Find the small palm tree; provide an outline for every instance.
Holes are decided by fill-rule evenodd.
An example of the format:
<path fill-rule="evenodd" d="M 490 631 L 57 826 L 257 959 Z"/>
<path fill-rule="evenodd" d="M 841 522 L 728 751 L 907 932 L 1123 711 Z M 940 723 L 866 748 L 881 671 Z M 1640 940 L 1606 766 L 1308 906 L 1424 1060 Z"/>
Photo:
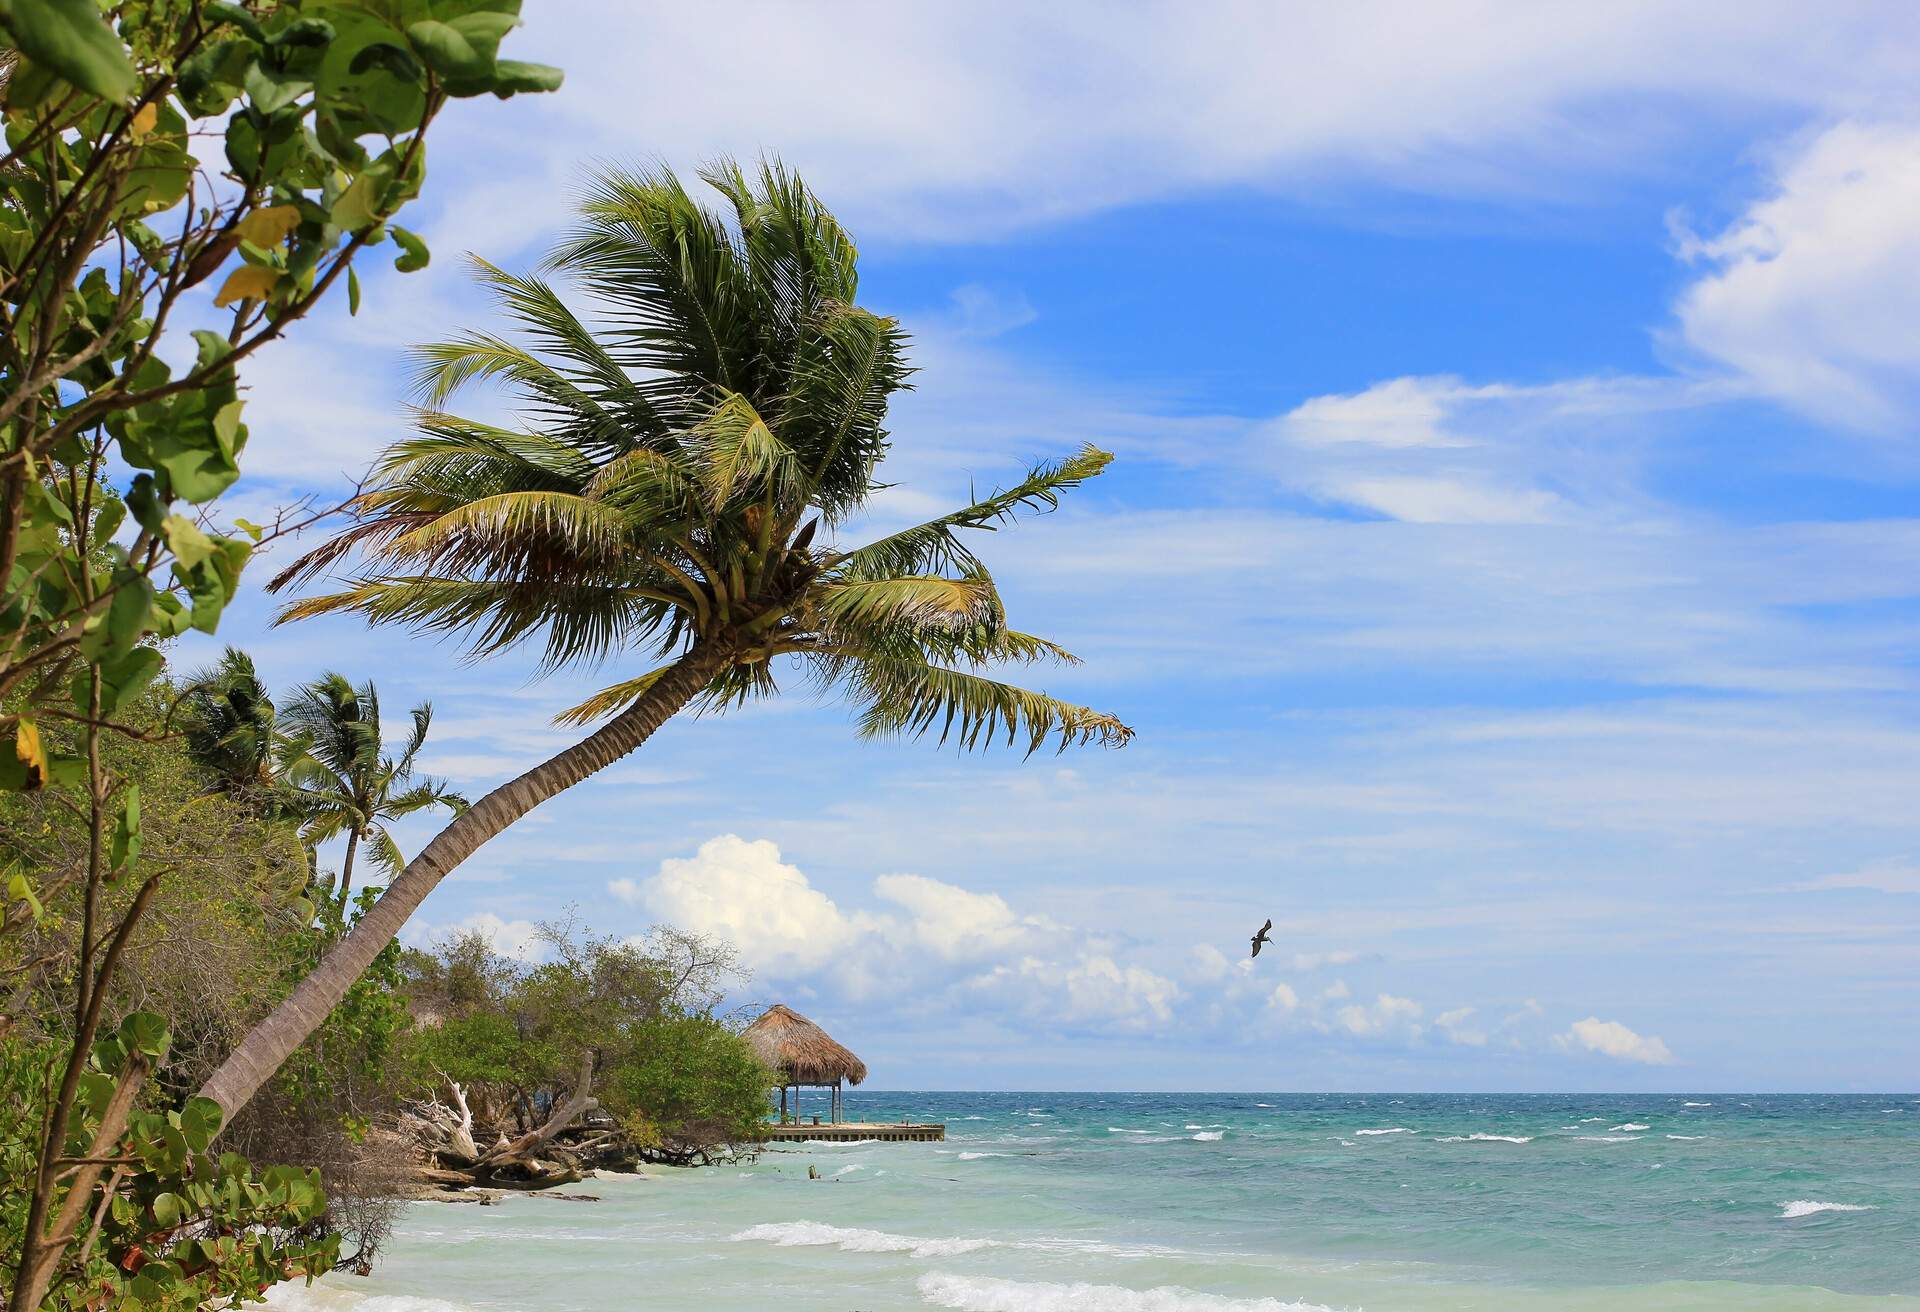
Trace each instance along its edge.
<path fill-rule="evenodd" d="M 753 181 L 731 164 L 702 174 L 729 204 L 725 215 L 703 208 L 671 173 L 606 172 L 590 190 L 579 230 L 550 257 L 549 268 L 586 285 L 600 315 L 591 329 L 546 281 L 477 265 L 522 340 L 476 332 L 421 351 L 419 435 L 392 447 L 358 502 L 359 523 L 288 568 L 274 587 L 313 577 L 357 554 L 369 567 L 341 591 L 290 605 L 284 619 L 352 611 L 372 621 L 464 636 L 476 656 L 537 640 L 549 666 L 649 659 L 564 715 L 571 722 L 605 721 L 583 740 L 488 794 L 424 848 L 314 973 L 244 1041 L 203 1090 L 231 1111 L 245 1101 L 322 1019 L 446 872 L 533 807 L 627 755 L 689 703 L 716 710 L 774 694 L 785 677 L 847 698 L 866 736 L 937 733 L 963 746 L 1124 743 L 1132 732 L 1114 717 L 989 677 L 994 666 L 1074 659 L 1052 643 L 1010 628 L 993 579 L 964 536 L 1055 505 L 1061 493 L 1100 473 L 1111 457 L 1090 447 L 959 510 L 857 547 L 838 545 L 833 536 L 883 487 L 875 472 L 889 445 L 886 406 L 910 374 L 899 324 L 858 307 L 855 245 L 797 176 L 767 164 Z M 476 378 L 506 382 L 524 399 L 526 426 L 517 430 L 457 417 L 441 409 L 457 389 Z"/>
<path fill-rule="evenodd" d="M 466 811 L 467 801 L 437 780 L 413 777 L 416 759 L 425 742 L 431 722 L 431 705 L 424 703 L 411 711 L 413 728 L 399 756 L 384 755 L 378 694 L 371 681 L 356 687 L 339 673 L 329 672 L 297 691 L 279 717 L 287 730 L 278 758 L 294 811 L 301 819 L 301 838 L 312 850 L 344 833 L 347 838 L 335 901 L 343 914 L 347 906 L 356 854 L 364 841 L 373 862 L 392 879 L 407 863 L 386 824 L 409 815 L 443 805 L 457 814 Z"/>
<path fill-rule="evenodd" d="M 186 749 L 193 760 L 212 776 L 216 790 L 239 798 L 269 814 L 278 813 L 282 800 L 276 769 L 278 735 L 275 704 L 259 679 L 249 654 L 229 646 L 215 666 L 192 675 L 182 704 Z"/>

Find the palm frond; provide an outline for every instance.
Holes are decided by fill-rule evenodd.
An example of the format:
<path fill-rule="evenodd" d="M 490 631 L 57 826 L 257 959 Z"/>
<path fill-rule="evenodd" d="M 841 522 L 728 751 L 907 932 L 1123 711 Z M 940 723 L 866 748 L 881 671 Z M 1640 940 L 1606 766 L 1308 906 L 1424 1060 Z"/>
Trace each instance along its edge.
<path fill-rule="evenodd" d="M 623 709 L 644 694 L 666 671 L 667 667 L 663 666 L 636 677 L 604 688 L 585 700 L 560 712 L 553 717 L 554 723 L 582 725 L 602 719 Z"/>
<path fill-rule="evenodd" d="M 767 496 L 782 506 L 804 504 L 805 473 L 792 448 L 774 434 L 746 397 L 731 392 L 705 417 L 684 435 L 683 443 L 697 464 L 709 507 L 716 512 L 741 500 L 760 500 Z"/>
<path fill-rule="evenodd" d="M 1037 692 L 951 668 L 892 658 L 869 658 L 830 663 L 827 676 L 843 683 L 860 710 L 859 731 L 866 737 L 919 737 L 938 727 L 941 745 L 953 738 L 963 750 L 975 750 L 1003 739 L 1010 746 L 1024 741 L 1028 756 L 1054 738 L 1059 750 L 1089 742 L 1117 748 L 1128 741 L 1134 732 L 1114 716 Z"/>
<path fill-rule="evenodd" d="M 994 531 L 1000 523 L 1010 523 L 1022 512 L 1046 513 L 1058 507 L 1060 494 L 1098 476 L 1112 460 L 1112 455 L 1088 444 L 1070 458 L 1034 466 L 1023 480 L 947 515 L 889 535 L 830 559 L 829 566 L 842 578 L 872 578 L 940 571 L 969 572 L 983 568 L 974 553 L 956 536 L 956 530 Z"/>
<path fill-rule="evenodd" d="M 994 582 L 982 572 L 956 578 L 933 575 L 823 582 L 816 590 L 817 603 L 828 626 L 873 630 L 898 625 L 955 629 L 981 623 L 995 623 L 1004 617 Z"/>

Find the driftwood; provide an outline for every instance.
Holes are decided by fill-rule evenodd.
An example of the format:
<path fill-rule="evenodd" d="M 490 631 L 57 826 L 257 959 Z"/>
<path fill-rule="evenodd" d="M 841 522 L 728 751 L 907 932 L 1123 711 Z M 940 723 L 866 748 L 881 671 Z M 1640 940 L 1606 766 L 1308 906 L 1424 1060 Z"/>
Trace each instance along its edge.
<path fill-rule="evenodd" d="M 502 1131 L 488 1149 L 481 1151 L 474 1134 L 474 1117 L 464 1089 L 451 1078 L 442 1076 L 452 1096 L 452 1107 L 436 1100 L 415 1106 L 400 1116 L 400 1129 L 411 1135 L 433 1163 L 419 1171 L 422 1183 L 444 1189 L 474 1187 L 527 1191 L 545 1189 L 583 1179 L 600 1150 L 621 1136 L 618 1130 L 594 1132 L 572 1145 L 556 1142 L 599 1105 L 591 1093 L 593 1056 L 584 1053 L 572 1090 L 539 1127 L 511 1138 Z"/>

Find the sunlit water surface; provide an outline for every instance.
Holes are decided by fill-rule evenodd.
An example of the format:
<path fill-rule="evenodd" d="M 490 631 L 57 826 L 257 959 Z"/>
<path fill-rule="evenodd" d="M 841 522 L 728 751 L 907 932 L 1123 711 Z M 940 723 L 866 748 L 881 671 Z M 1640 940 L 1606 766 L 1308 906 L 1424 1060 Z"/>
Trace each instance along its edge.
<path fill-rule="evenodd" d="M 974 1312 L 1697 1312 L 1920 1312 L 1920 1097 L 1076 1094 L 865 1094 L 852 1092 L 848 1112 L 859 1119 L 945 1120 L 946 1143 L 816 1144 L 763 1154 L 752 1164 L 598 1179 L 574 1188 L 599 1202 L 516 1197 L 494 1206 L 415 1204 L 374 1275 L 276 1292 L 274 1306 L 300 1312 L 442 1312 L 647 1308 L 820 1310 L 968 1309 Z"/>

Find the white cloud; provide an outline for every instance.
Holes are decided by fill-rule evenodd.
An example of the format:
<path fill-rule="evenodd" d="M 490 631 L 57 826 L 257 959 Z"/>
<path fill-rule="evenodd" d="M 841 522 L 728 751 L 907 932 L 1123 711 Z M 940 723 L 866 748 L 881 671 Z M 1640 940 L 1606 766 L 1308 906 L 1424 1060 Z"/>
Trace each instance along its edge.
<path fill-rule="evenodd" d="M 1920 866 L 1897 861 L 1874 862 L 1855 870 L 1823 876 L 1813 880 L 1787 886 L 1786 891 L 1802 892 L 1840 890 L 1864 890 L 1895 894 L 1920 894 Z"/>
<path fill-rule="evenodd" d="M 1166 1022 L 1181 991 L 1174 981 L 1109 949 L 1085 946 L 1081 936 L 1043 916 L 1018 915 L 1004 898 L 919 875 L 881 875 L 871 884 L 875 898 L 901 911 L 843 909 L 783 858 L 776 843 L 728 835 L 709 839 L 692 858 L 667 858 L 652 879 L 616 878 L 607 883 L 609 893 L 679 927 L 724 938 L 739 948 L 746 966 L 774 981 L 805 988 L 836 990 L 850 998 L 886 997 L 935 1005 L 948 994 L 991 999 L 1009 1013 L 1036 1022 L 1135 1030 Z"/>
<path fill-rule="evenodd" d="M 1376 1037 L 1400 1030 L 1415 1038 L 1420 1033 L 1418 1023 L 1423 1013 L 1423 1007 L 1414 1000 L 1382 992 L 1372 1004 L 1355 1004 L 1340 1008 L 1336 1014 L 1337 1023 L 1349 1033 L 1359 1037 Z"/>
<path fill-rule="evenodd" d="M 1193 977 L 1203 982 L 1217 982 L 1227 978 L 1230 971 L 1230 963 L 1222 951 L 1211 943 L 1201 943 L 1192 948 L 1193 968 Z"/>
<path fill-rule="evenodd" d="M 1049 928 L 1043 920 L 1018 918 L 1000 895 L 976 893 L 921 875 L 897 874 L 877 877 L 872 885 L 877 896 L 908 911 L 910 932 L 917 941 L 947 960 L 968 960 L 1001 953 L 1031 938 L 1035 932 Z"/>
<path fill-rule="evenodd" d="M 1566 1032 L 1556 1037 L 1555 1043 L 1566 1050 L 1588 1052 L 1619 1060 L 1652 1065 L 1670 1065 L 1675 1059 L 1666 1044 L 1658 1036 L 1642 1036 L 1618 1021 L 1605 1021 L 1591 1016 L 1573 1023 Z"/>
<path fill-rule="evenodd" d="M 1300 999 L 1296 991 L 1286 983 L 1282 982 L 1275 985 L 1268 997 L 1268 1006 L 1289 1012 L 1297 1010 L 1300 1005 Z"/>
<path fill-rule="evenodd" d="M 1453 1043 L 1474 1047 L 1486 1046 L 1490 1038 L 1484 1030 L 1469 1023 L 1477 1010 L 1473 1007 L 1461 1007 L 1437 1014 L 1434 1018 L 1434 1023 Z"/>
<path fill-rule="evenodd" d="M 1354 963 L 1360 959 L 1360 953 L 1345 950 L 1315 953 L 1295 953 L 1292 958 L 1292 965 L 1295 970 L 1310 971 L 1330 966 L 1336 966 Z"/>
<path fill-rule="evenodd" d="M 1908 88 L 1916 61 L 1910 43 L 1890 37 L 1883 6 L 1845 3 L 1823 11 L 1821 40 L 1805 39 L 1805 10 L 1791 4 L 1560 6 L 1549 17 L 1521 1 L 1410 7 L 1384 0 L 1315 7 L 1207 3 L 1141 6 L 980 4 L 959 7 L 853 4 L 831 25 L 779 2 L 696 8 L 575 4 L 546 5 L 516 38 L 516 50 L 565 63 L 568 83 L 558 94 L 472 120 L 531 155 L 526 143 L 566 136 L 583 156 L 631 151 L 628 124 L 645 122 L 649 147 L 682 164 L 722 151 L 778 150 L 868 231 L 966 237 L 1187 191 L 1249 184 L 1321 196 L 1352 180 L 1447 193 L 1581 195 L 1583 174 L 1671 170 L 1677 125 L 1743 109 L 1822 109 Z M 533 159 L 539 183 L 513 191 L 477 175 L 473 203 L 451 208 L 450 223 L 499 240 L 513 234 L 512 216 L 552 200 L 554 168 Z M 1693 114 L 1619 112 L 1627 102 L 1691 107 Z M 566 43 L 568 28 L 594 31 L 594 41 Z M 818 95 L 824 70 L 835 94 Z"/>
<path fill-rule="evenodd" d="M 1683 293 L 1676 308 L 1680 334 L 1688 346 L 1736 371 L 1762 393 L 1822 419 L 1878 430 L 1909 428 L 1920 396 L 1920 336 L 1913 327 L 1920 310 L 1920 123 L 1849 121 L 1834 125 L 1791 153 L 1779 166 L 1773 191 L 1718 235 L 1703 238 L 1681 231 L 1681 255 L 1706 265 L 1709 271 Z"/>
<path fill-rule="evenodd" d="M 1176 982 L 1138 965 L 1122 965 L 1106 954 L 1088 953 L 1067 961 L 1051 961 L 1029 956 L 1011 964 L 998 966 L 968 982 L 968 989 L 997 999 L 1043 1024 L 1091 1024 L 1122 1030 L 1150 1030 L 1168 1023 L 1180 991 Z"/>
<path fill-rule="evenodd" d="M 737 946 L 750 967 L 776 975 L 819 971 L 854 938 L 855 928 L 829 897 L 814 888 L 798 868 L 782 861 L 778 845 L 766 840 L 749 841 L 728 833 L 703 843 L 694 857 L 664 859 L 656 877 L 637 889 L 631 880 L 616 880 L 615 895 L 631 899 L 636 890 L 650 913 L 681 928 L 726 938 Z"/>
<path fill-rule="evenodd" d="M 522 961 L 535 960 L 543 955 L 542 945 L 537 942 L 538 926 L 528 919 L 507 920 L 493 911 L 480 911 L 448 924 L 411 924 L 403 932 L 404 940 L 417 947 L 429 948 L 454 936 L 477 932 L 489 942 L 497 954 Z"/>
<path fill-rule="evenodd" d="M 1322 991 L 1321 998 L 1328 1000 L 1342 1000 L 1351 996 L 1351 989 L 1344 980 L 1336 980 Z"/>

